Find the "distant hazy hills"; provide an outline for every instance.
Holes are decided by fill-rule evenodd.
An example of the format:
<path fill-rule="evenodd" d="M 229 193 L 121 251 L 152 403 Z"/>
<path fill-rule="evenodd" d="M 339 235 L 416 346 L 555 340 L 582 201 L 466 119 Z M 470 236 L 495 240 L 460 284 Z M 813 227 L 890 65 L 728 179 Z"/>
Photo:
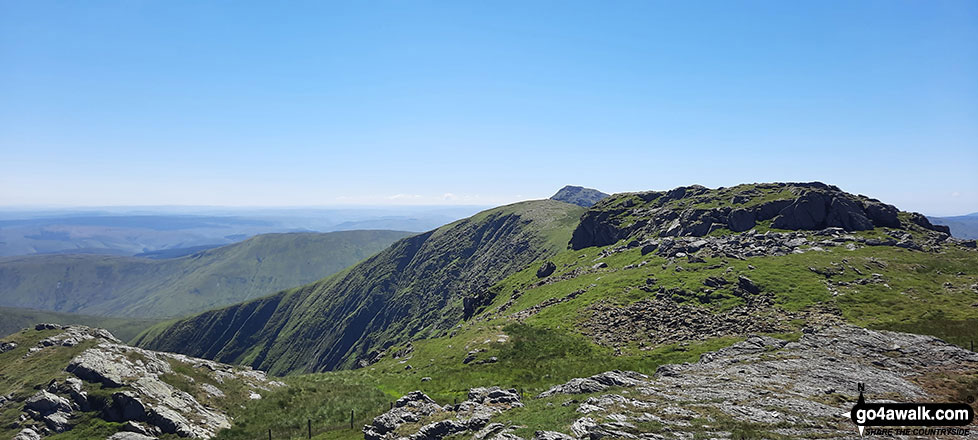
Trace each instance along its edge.
<path fill-rule="evenodd" d="M 936 224 L 949 226 L 952 236 L 964 239 L 978 239 L 978 213 L 973 213 L 964 216 L 942 217 L 929 217 L 932 222 Z"/>
<path fill-rule="evenodd" d="M 478 207 L 436 207 L 338 208 L 194 208 L 182 207 L 138 208 L 109 208 L 81 211 L 75 210 L 32 211 L 0 209 L 0 257 L 39 254 L 66 253 L 85 253 L 126 256 L 141 255 L 151 258 L 170 258 L 237 242 L 258 234 L 289 232 L 326 232 L 352 230 L 375 229 L 422 232 L 470 215 L 482 209 Z"/>
<path fill-rule="evenodd" d="M 158 259 L 97 255 L 42 255 L 0 258 L 0 306 L 27 308 L 88 315 L 160 318 L 181 316 L 247 300 L 323 278 L 374 254 L 411 233 L 396 231 L 344 231 L 327 233 L 297 233 L 260 235 L 239 243 L 170 259 Z"/>

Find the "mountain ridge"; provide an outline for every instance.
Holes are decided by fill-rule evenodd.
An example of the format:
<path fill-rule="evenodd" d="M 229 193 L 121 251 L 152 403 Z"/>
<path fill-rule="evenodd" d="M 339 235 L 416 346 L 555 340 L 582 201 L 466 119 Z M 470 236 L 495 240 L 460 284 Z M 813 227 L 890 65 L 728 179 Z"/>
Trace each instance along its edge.
<path fill-rule="evenodd" d="M 536 259 L 556 252 L 563 248 L 584 208 L 550 199 L 518 203 L 488 210 L 437 229 L 400 240 L 386 250 L 351 268 L 318 282 L 245 303 L 187 318 L 163 328 L 159 326 L 141 335 L 135 342 L 141 346 L 187 353 L 251 365 L 277 373 L 354 367 L 360 361 L 367 362 L 396 341 L 406 342 L 408 337 L 443 333 L 456 323 L 487 287 Z"/>

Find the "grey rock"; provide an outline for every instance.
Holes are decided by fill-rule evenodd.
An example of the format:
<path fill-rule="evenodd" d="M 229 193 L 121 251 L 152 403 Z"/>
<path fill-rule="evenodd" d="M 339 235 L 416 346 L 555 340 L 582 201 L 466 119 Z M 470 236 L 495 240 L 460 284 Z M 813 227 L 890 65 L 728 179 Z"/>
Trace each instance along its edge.
<path fill-rule="evenodd" d="M 118 432 L 110 436 L 105 440 L 156 440 L 157 438 L 146 434 L 135 432 L 131 432 L 125 431 L 123 432 Z"/>
<path fill-rule="evenodd" d="M 564 384 L 555 386 L 537 396 L 540 397 L 546 397 L 558 394 L 576 394 L 598 392 L 613 386 L 620 386 L 627 387 L 639 385 L 649 377 L 640 373 L 629 371 L 621 371 L 615 370 L 583 378 L 579 378 L 573 379 Z"/>
<path fill-rule="evenodd" d="M 12 342 L 0 342 L 0 354 L 13 350 L 18 346 L 16 343 Z"/>
<path fill-rule="evenodd" d="M 24 428 L 13 437 L 12 440 L 40 440 L 41 436 L 34 430 L 30 428 Z"/>
<path fill-rule="evenodd" d="M 69 420 L 71 413 L 60 411 L 55 412 L 44 416 L 43 420 L 48 429 L 57 433 L 63 432 L 69 430 L 71 427 Z"/>
<path fill-rule="evenodd" d="M 549 261 L 540 266 L 535 275 L 539 278 L 544 278 L 550 276 L 556 269 L 556 265 L 552 262 Z"/>
<path fill-rule="evenodd" d="M 738 287 L 744 291 L 755 295 L 760 293 L 760 289 L 751 279 L 744 276 L 738 276 Z"/>
<path fill-rule="evenodd" d="M 175 354 L 151 351 L 111 342 L 111 333 L 99 334 L 97 329 L 72 330 L 77 326 L 66 328 L 65 333 L 94 335 L 104 341 L 84 351 L 71 360 L 66 370 L 76 376 L 56 385 L 58 390 L 70 394 L 79 405 L 88 400 L 83 391 L 79 379 L 109 387 L 126 387 L 124 391 L 113 393 L 106 406 L 98 408 L 106 419 L 119 422 L 136 421 L 151 424 L 148 434 L 171 433 L 184 437 L 211 438 L 220 430 L 231 427 L 230 419 L 223 413 L 200 403 L 191 395 L 174 387 L 162 379 L 162 375 L 174 373 L 171 364 L 183 364 L 209 376 L 208 381 L 194 381 L 200 392 L 219 397 L 224 391 L 212 383 L 222 384 L 233 378 L 251 388 L 250 393 L 259 398 L 258 391 L 284 386 L 281 382 L 269 380 L 263 372 Z"/>
<path fill-rule="evenodd" d="M 58 411 L 69 412 L 72 410 L 71 406 L 68 400 L 60 396 L 56 395 L 42 389 L 30 397 L 25 402 L 25 409 L 34 410 L 41 414 L 50 414 Z"/>
<path fill-rule="evenodd" d="M 421 391 L 414 391 L 402 397 L 395 402 L 393 409 L 373 419 L 372 423 L 364 426 L 362 430 L 365 440 L 378 440 L 392 438 L 394 431 L 403 424 L 419 422 L 424 417 L 442 411 L 442 407 Z"/>
<path fill-rule="evenodd" d="M 743 209 L 734 209 L 728 214 L 727 227 L 732 231 L 737 232 L 741 232 L 749 230 L 757 224 L 753 212 Z"/>
<path fill-rule="evenodd" d="M 554 431 L 536 431 L 534 434 L 533 440 L 576 440 L 575 438 L 563 433 L 558 432 Z"/>
<path fill-rule="evenodd" d="M 131 421 L 127 421 L 122 428 L 123 431 L 132 432 L 149 436 L 150 432 L 142 425 L 138 423 Z"/>

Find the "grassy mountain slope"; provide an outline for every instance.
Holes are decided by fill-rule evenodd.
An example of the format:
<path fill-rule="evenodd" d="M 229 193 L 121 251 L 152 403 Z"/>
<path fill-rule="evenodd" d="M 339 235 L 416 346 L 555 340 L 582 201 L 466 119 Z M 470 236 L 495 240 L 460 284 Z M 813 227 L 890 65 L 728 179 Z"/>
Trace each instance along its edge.
<path fill-rule="evenodd" d="M 234 244 L 174 259 L 154 260 L 138 258 L 89 255 L 43 255 L 0 259 L 0 305 L 90 315 L 162 318 L 181 316 L 254 298 L 273 291 L 310 282 L 336 272 L 381 250 L 409 233 L 393 231 L 348 231 L 321 234 L 309 233 L 265 234 Z"/>
<path fill-rule="evenodd" d="M 765 334 L 796 341 L 805 326 L 823 326 L 846 322 L 868 327 L 934 335 L 964 347 L 978 337 L 978 253 L 969 243 L 948 240 L 944 234 L 911 221 L 916 215 L 897 211 L 898 227 L 877 226 L 860 230 L 794 230 L 771 228 L 772 218 L 750 232 L 716 231 L 705 237 L 661 237 L 669 228 L 635 228 L 612 243 L 565 250 L 537 261 L 487 289 L 488 299 L 467 319 L 459 319 L 453 333 L 392 345 L 378 361 L 366 368 L 300 376 L 310 396 L 337 383 L 355 383 L 362 388 L 363 402 L 375 402 L 367 417 L 357 419 L 357 425 L 387 410 L 389 402 L 379 401 L 374 390 L 385 391 L 391 400 L 420 389 L 443 405 L 464 400 L 468 388 L 495 385 L 523 390 L 526 407 L 493 416 L 492 421 L 520 427 L 512 433 L 530 439 L 538 429 L 569 432 L 571 423 L 583 416 L 566 404 L 570 397 L 532 398 L 557 383 L 613 369 L 626 369 L 653 375 L 662 363 L 696 362 L 702 353 L 742 340 L 749 334 Z M 661 432 L 661 425 L 647 424 L 638 429 L 672 438 L 708 438 L 716 431 L 737 431 L 740 438 L 781 438 L 766 430 L 776 428 L 729 420 L 720 425 L 705 419 L 692 419 L 686 433 Z M 261 436 L 261 427 L 298 432 L 299 421 L 266 417 L 281 401 L 270 399 L 250 406 L 250 424 L 225 431 L 218 438 L 241 439 Z M 317 439 L 364 438 L 360 430 L 341 426 L 342 418 L 312 418 Z M 978 390 L 978 376 L 942 378 L 943 391 L 953 396 Z M 590 210 L 584 217 L 600 217 L 602 211 L 618 209 L 635 195 L 617 195 Z M 636 211 L 619 213 L 637 224 L 657 214 L 638 206 Z M 782 196 L 765 195 L 755 206 L 783 197 L 793 202 L 801 196 L 787 189 Z M 841 391 L 828 397 L 852 403 L 857 394 Z M 746 291 L 739 282 L 740 276 L 750 280 L 755 292 Z M 581 402 L 604 393 L 575 395 L 574 402 Z M 712 208 L 730 207 L 726 193 Z M 299 404 L 295 411 L 311 414 L 313 409 Z M 708 190 L 693 197 L 716 196 L 716 190 Z M 838 193 L 839 197 L 855 202 L 859 197 Z M 554 272 L 538 271 L 553 262 Z M 606 414 L 590 414 L 601 422 Z M 646 410 L 662 417 L 659 408 Z"/>
<path fill-rule="evenodd" d="M 108 329 L 114 335 L 123 340 L 130 340 L 143 331 L 161 321 L 152 319 L 140 318 L 123 318 L 70 314 L 30 309 L 0 307 L 0 337 L 12 334 L 26 328 L 31 328 L 38 323 L 75 324 Z"/>
<path fill-rule="evenodd" d="M 563 249 L 584 208 L 550 199 L 518 203 L 489 210 L 431 231 L 399 241 L 386 250 L 345 271 L 315 283 L 256 300 L 199 315 L 150 330 L 136 342 L 141 346 L 246 364 L 276 373 L 317 371 L 354 366 L 360 361 L 368 361 L 390 345 L 414 338 L 444 334 L 484 297 L 485 289 L 537 259 L 547 257 Z"/>

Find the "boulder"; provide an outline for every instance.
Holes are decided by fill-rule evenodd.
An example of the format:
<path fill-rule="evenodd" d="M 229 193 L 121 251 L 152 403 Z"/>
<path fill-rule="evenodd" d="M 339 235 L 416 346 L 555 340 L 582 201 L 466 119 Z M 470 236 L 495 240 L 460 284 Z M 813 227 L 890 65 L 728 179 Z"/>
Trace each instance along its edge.
<path fill-rule="evenodd" d="M 556 265 L 552 262 L 549 261 L 540 266 L 535 275 L 539 278 L 544 278 L 550 276 L 556 269 Z"/>
<path fill-rule="evenodd" d="M 40 440 L 41 436 L 37 432 L 30 428 L 23 429 L 17 434 L 11 440 Z"/>
<path fill-rule="evenodd" d="M 738 276 L 738 288 L 744 291 L 755 295 L 760 293 L 760 288 L 750 279 L 744 276 Z"/>
<path fill-rule="evenodd" d="M 536 431 L 534 435 L 533 440 L 576 440 L 575 438 L 563 433 L 558 432 L 554 431 Z"/>
<path fill-rule="evenodd" d="M 426 425 L 422 427 L 414 434 L 409 437 L 410 440 L 439 440 L 452 435 L 468 431 L 481 429 L 489 419 L 473 419 L 469 421 L 450 420 L 443 420 Z M 469 423 L 477 420 L 477 423 Z"/>
<path fill-rule="evenodd" d="M 110 436 L 105 440 L 155 440 L 158 438 L 141 433 L 134 432 L 124 431 L 122 432 L 118 432 Z"/>
<path fill-rule="evenodd" d="M 620 386 L 629 387 L 641 384 L 648 378 L 646 375 L 635 372 L 614 370 L 584 378 L 578 378 L 572 379 L 564 384 L 555 386 L 537 396 L 540 397 L 546 397 L 558 394 L 577 394 L 597 392 L 602 391 L 613 386 Z"/>
<path fill-rule="evenodd" d="M 655 251 L 658 248 L 659 244 L 658 242 L 652 242 L 641 247 L 640 251 L 643 256 Z"/>
<path fill-rule="evenodd" d="M 0 342 L 0 354 L 10 351 L 14 349 L 18 346 L 16 343 L 12 342 Z"/>
<path fill-rule="evenodd" d="M 25 409 L 33 410 L 43 414 L 50 414 L 59 411 L 70 412 L 72 408 L 68 400 L 45 390 L 41 390 L 29 398 L 25 402 Z"/>
<path fill-rule="evenodd" d="M 109 421 L 119 422 L 134 421 L 147 421 L 147 410 L 145 405 L 136 393 L 129 391 L 124 391 L 111 394 L 111 403 L 102 410 L 104 418 Z"/>
<path fill-rule="evenodd" d="M 70 414 L 62 411 L 57 411 L 53 413 L 44 416 L 43 420 L 48 429 L 54 432 L 59 433 L 69 430 L 71 426 L 69 422 Z"/>
<path fill-rule="evenodd" d="M 752 228 L 756 225 L 756 222 L 754 213 L 745 209 L 734 209 L 729 214 L 727 218 L 727 226 L 731 231 L 738 232 L 746 231 Z"/>

